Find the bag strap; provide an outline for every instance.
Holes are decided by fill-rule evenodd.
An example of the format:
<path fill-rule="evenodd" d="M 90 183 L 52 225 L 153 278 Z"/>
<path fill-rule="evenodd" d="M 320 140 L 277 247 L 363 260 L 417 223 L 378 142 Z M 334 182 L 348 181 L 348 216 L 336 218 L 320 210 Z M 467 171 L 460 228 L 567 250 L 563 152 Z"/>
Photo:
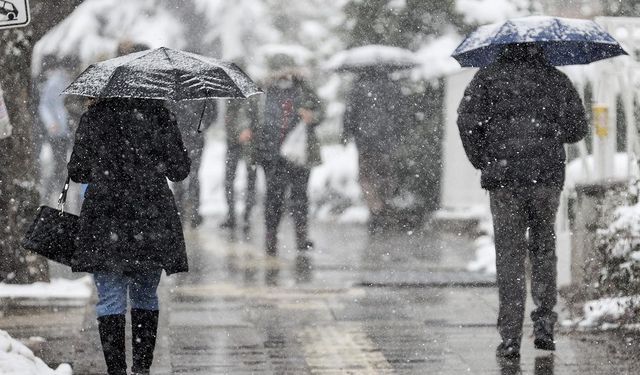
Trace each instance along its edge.
<path fill-rule="evenodd" d="M 62 211 L 60 212 L 64 213 L 64 205 L 66 201 L 68 191 L 70 183 L 70 178 L 71 177 L 67 176 L 63 189 L 59 197 L 58 202 L 58 208 Z"/>

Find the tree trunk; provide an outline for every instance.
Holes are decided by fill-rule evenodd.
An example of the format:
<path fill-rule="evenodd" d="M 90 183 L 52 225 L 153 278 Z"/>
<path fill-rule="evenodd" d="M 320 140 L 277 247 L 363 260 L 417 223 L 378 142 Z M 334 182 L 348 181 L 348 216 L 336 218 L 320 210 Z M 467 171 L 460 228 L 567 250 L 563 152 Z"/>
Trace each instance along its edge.
<path fill-rule="evenodd" d="M 33 219 L 39 200 L 35 178 L 35 165 L 38 156 L 34 154 L 32 131 L 34 113 L 31 99 L 32 95 L 31 59 L 34 44 L 49 30 L 71 13 L 83 0 L 59 0 L 53 6 L 51 1 L 39 0 L 31 0 L 31 23 L 27 27 L 0 31 L 0 86 L 4 92 L 4 98 L 14 132 L 11 137 L 0 140 L 0 281 L 15 283 L 28 283 L 48 280 L 48 269 L 46 260 L 25 251 L 20 247 L 20 240 L 27 226 Z"/>

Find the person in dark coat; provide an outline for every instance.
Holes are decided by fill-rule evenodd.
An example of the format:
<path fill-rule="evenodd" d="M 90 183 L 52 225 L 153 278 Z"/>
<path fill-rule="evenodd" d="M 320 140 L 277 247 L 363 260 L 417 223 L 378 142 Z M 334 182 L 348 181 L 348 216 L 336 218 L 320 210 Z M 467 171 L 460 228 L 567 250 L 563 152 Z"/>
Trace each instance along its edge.
<path fill-rule="evenodd" d="M 220 226 L 234 231 L 236 226 L 235 203 L 235 193 L 234 184 L 239 161 L 244 158 L 247 175 L 247 184 L 246 188 L 243 232 L 246 237 L 249 233 L 251 213 L 255 203 L 257 168 L 255 150 L 252 139 L 258 128 L 259 122 L 259 109 L 256 96 L 245 101 L 233 100 L 227 100 L 226 111 L 224 118 L 226 138 L 225 177 L 225 196 L 228 209 L 226 219 Z"/>
<path fill-rule="evenodd" d="M 158 299 L 156 291 L 163 270 L 168 274 L 189 271 L 181 222 L 167 180 L 180 181 L 187 177 L 190 171 L 190 161 L 174 117 L 163 105 L 161 101 L 135 99 L 101 99 L 91 105 L 81 118 L 68 168 L 69 177 L 74 181 L 88 184 L 80 216 L 77 249 L 72 261 L 72 271 L 93 273 L 98 293 L 97 313 L 101 340 L 109 374 L 126 374 L 125 347 L 125 317 L 128 293 L 131 306 L 133 364 L 132 371 L 139 374 L 148 373 L 153 358 L 158 320 Z"/>
<path fill-rule="evenodd" d="M 343 143 L 347 142 L 349 138 L 353 138 L 357 146 L 359 166 L 359 180 L 364 197 L 371 214 L 369 221 L 369 232 L 375 233 L 384 228 L 391 212 L 390 202 L 393 197 L 394 177 L 392 154 L 388 151 L 397 146 L 397 132 L 405 116 L 400 101 L 403 97 L 399 84 L 390 79 L 386 70 L 372 67 L 359 73 L 347 97 L 345 112 L 343 118 Z"/>
<path fill-rule="evenodd" d="M 266 235 L 266 251 L 268 255 L 277 255 L 277 232 L 285 207 L 285 196 L 287 188 L 291 187 L 290 208 L 295 227 L 297 250 L 302 251 L 310 249 L 314 246 L 308 238 L 308 200 L 307 189 L 311 168 L 321 163 L 319 142 L 314 130 L 322 119 L 323 113 L 320 100 L 295 68 L 290 68 L 294 63 L 283 58 L 271 62 L 272 68 L 277 69 L 265 89 L 264 123 L 260 130 L 258 145 L 259 160 L 265 171 L 267 189 L 265 203 Z M 300 123 L 306 124 L 306 160 L 304 165 L 295 164 L 281 154 L 281 148 L 287 137 Z"/>
<path fill-rule="evenodd" d="M 555 219 L 564 182 L 566 158 L 564 144 L 580 141 L 588 131 L 587 121 L 584 108 L 577 92 L 568 78 L 545 60 L 542 49 L 535 44 L 507 45 L 495 63 L 479 71 L 467 88 L 458 110 L 458 126 L 465 151 L 472 165 L 481 171 L 481 186 L 489 191 L 495 236 L 497 275 L 500 302 L 498 326 L 502 341 L 497 350 L 497 355 L 507 357 L 519 356 L 526 296 L 525 273 L 525 259 L 528 253 L 532 268 L 531 290 L 535 308 L 531 315 L 534 325 L 534 344 L 538 349 L 555 350 L 553 331 L 558 316 L 553 310 L 557 300 L 555 240 Z"/>

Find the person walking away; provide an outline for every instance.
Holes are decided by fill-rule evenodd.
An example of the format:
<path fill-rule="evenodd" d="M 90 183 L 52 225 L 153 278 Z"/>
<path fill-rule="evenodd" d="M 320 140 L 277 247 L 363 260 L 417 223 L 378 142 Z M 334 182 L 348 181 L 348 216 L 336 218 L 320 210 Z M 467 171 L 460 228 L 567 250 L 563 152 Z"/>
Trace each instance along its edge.
<path fill-rule="evenodd" d="M 265 171 L 267 189 L 265 203 L 266 237 L 266 254 L 273 256 L 277 254 L 277 232 L 285 207 L 285 196 L 287 189 L 291 188 L 290 199 L 290 209 L 294 220 L 297 250 L 304 251 L 312 248 L 313 244 L 308 238 L 308 199 L 307 190 L 311 167 L 320 164 L 319 142 L 315 133 L 315 128 L 321 121 L 323 113 L 319 99 L 302 77 L 301 73 L 294 68 L 295 64 L 291 57 L 281 54 L 273 57 L 270 62 L 270 68 L 274 72 L 265 89 L 264 123 L 261 128 L 258 142 L 260 162 Z M 295 161 L 282 155 L 282 148 L 290 134 L 300 134 L 303 129 L 302 158 Z"/>
<path fill-rule="evenodd" d="M 52 170 L 48 173 L 44 173 L 42 184 L 43 188 L 43 197 L 47 202 L 52 196 L 63 182 L 64 174 L 64 170 L 67 160 L 67 154 L 70 147 L 71 139 L 71 133 L 69 125 L 69 115 L 65 106 L 65 97 L 59 94 L 71 83 L 71 76 L 63 66 L 58 62 L 54 64 L 48 64 L 45 80 L 41 87 L 38 108 L 39 119 L 44 128 L 44 142 L 38 144 L 48 143 L 52 151 Z"/>
<path fill-rule="evenodd" d="M 489 191 L 495 234 L 497 280 L 499 291 L 499 309 L 497 325 L 502 340 L 495 353 L 502 357 L 519 357 L 526 296 L 525 273 L 525 259 L 528 253 L 531 265 L 531 291 L 535 307 L 531 314 L 534 326 L 534 344 L 537 349 L 555 350 L 554 327 L 558 316 L 553 310 L 557 300 L 555 238 L 554 223 L 565 175 L 566 154 L 563 144 L 577 142 L 585 136 L 588 129 L 586 116 L 580 97 L 568 78 L 545 60 L 541 47 L 529 44 L 506 45 L 494 64 L 479 70 L 467 88 L 458 110 L 458 124 L 462 142 L 468 158 L 475 168 L 481 170 L 481 186 Z"/>
<path fill-rule="evenodd" d="M 205 142 L 205 135 L 204 131 L 216 120 L 217 114 L 217 102 L 210 100 L 205 102 L 199 101 L 167 102 L 167 107 L 175 116 L 191 161 L 191 171 L 187 179 L 173 185 L 174 194 L 176 202 L 182 217 L 189 218 L 189 222 L 192 228 L 196 228 L 202 223 L 203 219 L 200 210 L 200 179 L 199 174 Z"/>
<path fill-rule="evenodd" d="M 109 375 L 126 375 L 125 336 L 125 315 L 127 308 L 127 294 L 131 307 L 133 374 L 148 374 L 152 363 L 156 339 L 159 304 L 156 290 L 163 270 L 168 274 L 189 271 L 180 217 L 166 179 L 178 182 L 188 177 L 191 164 L 174 117 L 160 101 L 139 99 L 100 99 L 91 105 L 82 117 L 75 135 L 75 142 L 68 166 L 69 177 L 76 182 L 88 184 L 80 216 L 76 251 L 72 260 L 72 271 L 77 272 L 88 272 L 93 274 L 98 293 L 97 311 L 99 332 Z"/>
<path fill-rule="evenodd" d="M 394 175 L 392 154 L 388 151 L 397 146 L 397 129 L 404 117 L 399 100 L 403 97 L 398 83 L 393 81 L 383 67 L 371 67 L 360 72 L 347 97 L 345 112 L 343 118 L 343 143 L 347 143 L 350 138 L 354 139 L 358 150 L 359 172 L 359 180 L 364 197 L 371 214 L 368 225 L 369 233 L 378 233 L 388 225 L 393 212 L 390 202 L 393 198 L 394 188 Z"/>
<path fill-rule="evenodd" d="M 255 98 L 251 97 L 246 101 L 228 100 L 226 104 L 226 113 L 224 117 L 227 147 L 225 161 L 225 182 L 224 186 L 226 201 L 228 209 L 226 220 L 221 224 L 221 228 L 226 228 L 233 231 L 236 227 L 235 202 L 235 194 L 234 183 L 239 162 L 242 158 L 246 167 L 247 181 L 242 229 L 246 237 L 250 231 L 250 222 L 252 209 L 255 204 L 257 165 L 255 161 L 254 149 L 252 139 L 258 127 L 259 119 L 259 108 Z"/>

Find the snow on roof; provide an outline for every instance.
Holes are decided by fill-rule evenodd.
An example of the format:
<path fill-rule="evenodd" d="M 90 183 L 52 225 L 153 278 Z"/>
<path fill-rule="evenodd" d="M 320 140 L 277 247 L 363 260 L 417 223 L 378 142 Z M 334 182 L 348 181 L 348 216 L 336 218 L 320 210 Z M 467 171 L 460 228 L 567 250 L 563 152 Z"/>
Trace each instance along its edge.
<path fill-rule="evenodd" d="M 84 66 L 114 56 L 119 42 L 127 40 L 146 44 L 152 47 L 168 46 L 174 48 L 181 48 L 185 45 L 184 30 L 182 23 L 171 11 L 163 6 L 163 2 L 159 0 L 133 1 L 121 0 L 86 0 L 74 10 L 72 14 L 45 35 L 34 47 L 34 54 L 32 67 L 34 76 L 39 73 L 42 60 L 46 55 L 79 57 Z"/>
<path fill-rule="evenodd" d="M 329 70 L 334 70 L 343 69 L 351 67 L 362 67 L 380 65 L 385 65 L 404 66 L 409 67 L 417 65 L 419 63 L 413 52 L 402 48 L 382 45 L 369 45 L 345 50 L 337 53 L 327 61 L 324 67 Z"/>

